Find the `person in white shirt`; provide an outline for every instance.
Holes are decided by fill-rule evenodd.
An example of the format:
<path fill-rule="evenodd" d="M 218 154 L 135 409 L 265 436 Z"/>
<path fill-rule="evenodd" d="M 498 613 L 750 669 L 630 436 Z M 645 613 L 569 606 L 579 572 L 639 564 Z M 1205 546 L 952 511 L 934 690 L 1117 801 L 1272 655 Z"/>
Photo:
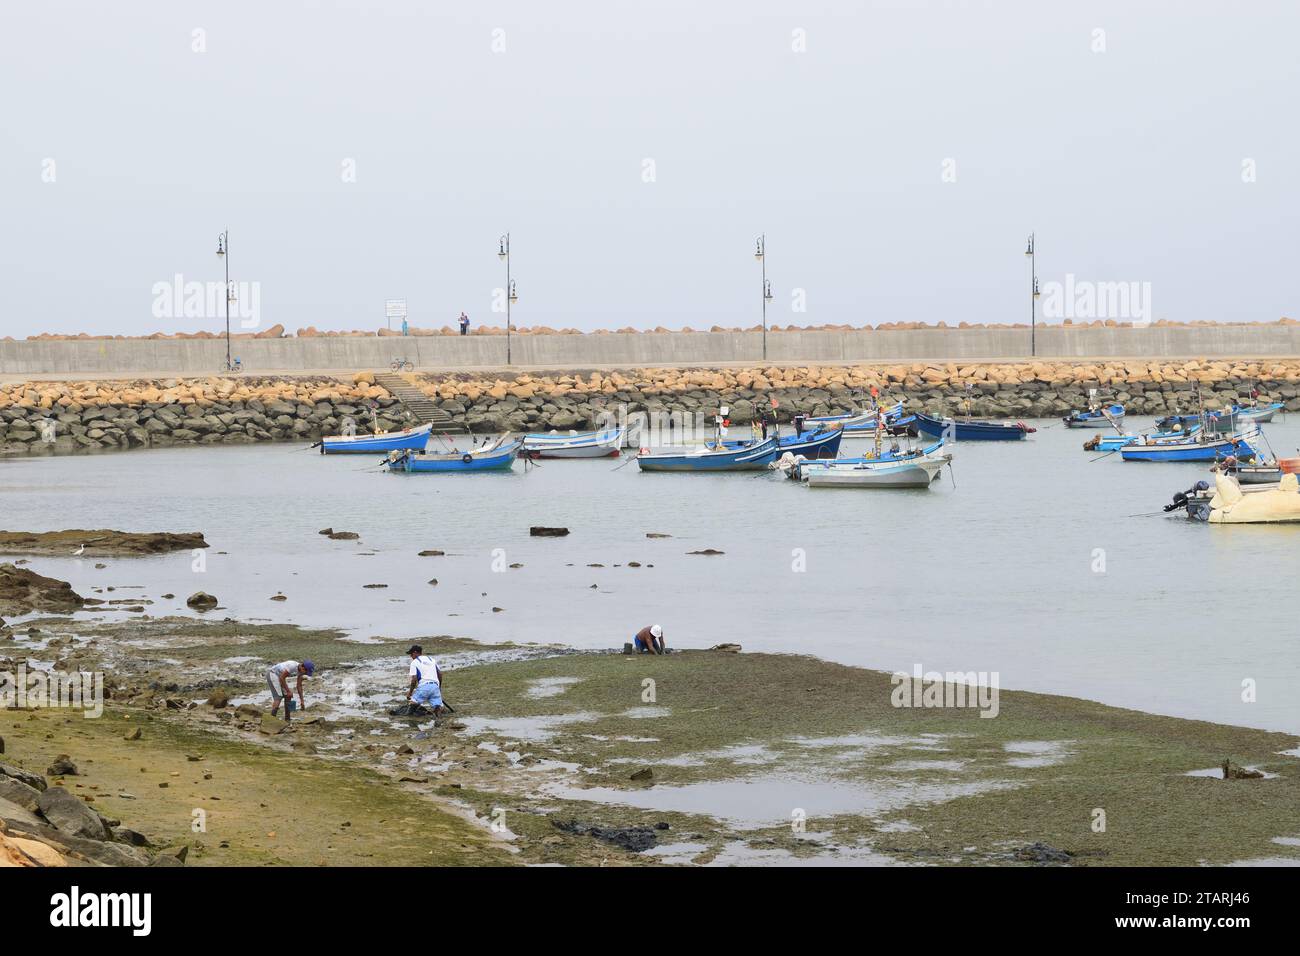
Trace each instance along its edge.
<path fill-rule="evenodd" d="M 305 709 L 305 702 L 303 698 L 303 676 L 311 677 L 314 673 L 314 663 L 308 660 L 301 663 L 291 660 L 275 665 L 268 669 L 266 677 L 273 699 L 272 716 L 276 715 L 282 700 L 285 701 L 285 720 L 291 720 L 290 710 L 294 694 L 288 683 L 290 677 L 296 677 L 296 689 L 300 709 Z"/>
<path fill-rule="evenodd" d="M 417 644 L 410 647 L 407 653 L 411 660 L 409 671 L 410 680 L 407 697 L 409 702 L 429 708 L 436 715 L 440 715 L 443 707 L 441 687 L 442 675 L 434 657 L 424 655 L 422 646 Z"/>

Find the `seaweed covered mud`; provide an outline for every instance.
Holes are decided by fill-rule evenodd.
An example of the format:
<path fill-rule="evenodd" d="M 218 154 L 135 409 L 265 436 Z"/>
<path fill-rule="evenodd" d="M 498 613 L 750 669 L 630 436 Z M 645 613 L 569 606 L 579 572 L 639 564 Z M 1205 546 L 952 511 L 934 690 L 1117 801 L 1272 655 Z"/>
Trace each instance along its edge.
<path fill-rule="evenodd" d="M 828 663 L 806 656 L 737 652 L 735 647 L 638 656 L 535 645 L 486 645 L 444 635 L 422 639 L 443 667 L 449 712 L 438 718 L 392 716 L 405 697 L 408 641 L 283 625 L 168 617 L 82 621 L 84 614 L 28 616 L 0 639 L 0 672 L 18 668 L 103 672 L 108 699 L 98 720 L 54 708 L 3 711 L 4 761 L 30 770 L 66 754 L 81 767 L 72 785 L 102 813 L 127 818 L 157 846 L 189 846 L 189 865 L 255 863 L 718 865 L 730 863 L 1100 865 L 1188 865 L 1300 859 L 1300 741 L 1289 735 L 1158 716 L 1068 698 L 931 682 Z M 310 658 L 317 664 L 303 710 L 289 723 L 270 717 L 264 670 L 277 660 Z"/>

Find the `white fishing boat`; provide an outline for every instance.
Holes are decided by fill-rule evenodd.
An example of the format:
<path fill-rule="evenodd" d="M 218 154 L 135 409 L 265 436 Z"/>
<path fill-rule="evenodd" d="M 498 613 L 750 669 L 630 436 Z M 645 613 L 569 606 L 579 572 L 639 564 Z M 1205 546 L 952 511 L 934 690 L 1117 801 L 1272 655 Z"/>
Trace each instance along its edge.
<path fill-rule="evenodd" d="M 524 436 L 521 456 L 533 458 L 594 458 L 618 455 L 624 443 L 625 429 L 620 426 L 598 431 L 531 433 Z"/>
<path fill-rule="evenodd" d="M 926 488 L 938 478 L 944 466 L 951 462 L 951 454 L 925 456 L 903 461 L 836 463 L 808 462 L 801 469 L 804 478 L 810 487 L 889 488 Z"/>

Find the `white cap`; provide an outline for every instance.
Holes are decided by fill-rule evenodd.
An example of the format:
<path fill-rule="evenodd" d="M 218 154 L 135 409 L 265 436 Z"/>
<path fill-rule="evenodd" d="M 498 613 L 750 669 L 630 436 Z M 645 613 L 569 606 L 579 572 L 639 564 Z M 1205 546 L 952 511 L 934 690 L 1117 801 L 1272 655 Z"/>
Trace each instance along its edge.
<path fill-rule="evenodd" d="M 661 625 L 656 624 L 651 626 L 650 631 L 651 635 L 655 638 L 662 638 L 663 634 L 663 630 Z"/>

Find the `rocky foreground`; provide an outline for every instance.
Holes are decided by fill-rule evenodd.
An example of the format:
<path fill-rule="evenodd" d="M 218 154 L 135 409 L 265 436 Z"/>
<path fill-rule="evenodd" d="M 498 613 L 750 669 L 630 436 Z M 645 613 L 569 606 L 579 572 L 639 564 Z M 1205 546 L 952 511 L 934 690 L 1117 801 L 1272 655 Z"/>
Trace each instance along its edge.
<path fill-rule="evenodd" d="M 0 867 L 117 866 L 182 866 L 190 849 L 185 845 L 167 848 L 154 847 L 148 837 L 122 825 L 121 821 L 94 810 L 90 793 L 83 797 L 72 791 L 81 772 L 67 754 L 59 754 L 43 775 L 0 760 Z M 0 755 L 5 753 L 4 741 L 0 736 Z"/>
<path fill-rule="evenodd" d="M 711 415 L 724 403 L 732 420 L 742 424 L 775 399 L 777 418 L 841 413 L 860 408 L 876 388 L 883 402 L 904 398 L 911 406 L 931 413 L 1020 418 L 1059 416 L 1086 406 L 1089 389 L 1098 389 L 1136 415 L 1157 415 L 1227 405 L 1245 391 L 1257 390 L 1262 400 L 1283 401 L 1288 411 L 1300 411 L 1300 359 L 1167 362 L 1145 361 L 823 366 L 678 369 L 672 368 L 508 375 L 467 373 L 405 376 L 452 417 L 478 433 L 595 427 L 607 415 L 672 412 Z M 0 454 L 37 454 L 195 444 L 311 441 L 355 427 L 358 432 L 401 428 L 411 422 L 405 407 L 367 371 L 351 378 L 230 376 L 152 381 L 24 382 L 0 386 Z"/>

